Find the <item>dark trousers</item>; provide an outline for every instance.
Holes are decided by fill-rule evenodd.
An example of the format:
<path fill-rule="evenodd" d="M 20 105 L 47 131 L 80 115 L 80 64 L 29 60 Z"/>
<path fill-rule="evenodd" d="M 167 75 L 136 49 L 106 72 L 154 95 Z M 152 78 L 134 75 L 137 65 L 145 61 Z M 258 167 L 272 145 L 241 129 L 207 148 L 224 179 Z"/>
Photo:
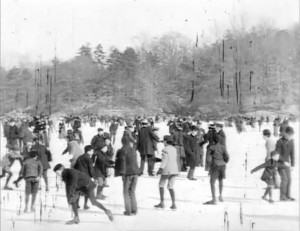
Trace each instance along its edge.
<path fill-rule="evenodd" d="M 130 176 L 124 176 L 122 177 L 123 183 L 123 194 L 125 206 L 125 212 L 129 213 L 136 213 L 137 211 L 137 204 L 135 192 L 138 179 L 138 176 L 136 175 L 132 175 Z"/>
<path fill-rule="evenodd" d="M 194 175 L 195 167 L 190 167 L 188 173 L 187 178 L 190 179 L 194 179 Z"/>
<path fill-rule="evenodd" d="M 146 159 L 147 159 L 148 165 L 148 173 L 149 175 L 153 175 L 153 173 L 155 162 L 155 156 L 150 154 L 151 155 L 147 154 L 149 155 L 141 155 L 141 162 L 140 169 L 142 174 L 144 170 L 144 167 Z"/>
<path fill-rule="evenodd" d="M 278 171 L 279 174 L 281 179 L 280 190 L 280 198 L 285 197 L 289 198 L 290 197 L 291 179 L 291 173 L 290 168 L 279 168 Z"/>
<path fill-rule="evenodd" d="M 105 212 L 106 211 L 108 210 L 102 205 L 102 204 L 97 201 L 95 196 L 94 189 L 95 188 L 90 188 L 92 189 L 89 189 L 86 195 L 89 200 L 90 198 L 90 200 L 92 204 L 92 205 L 96 206 Z M 79 192 L 76 193 L 78 194 L 75 198 L 76 200 L 73 200 L 71 201 L 72 209 L 74 213 L 75 217 L 78 217 L 78 206 L 77 202 L 78 196 L 79 198 Z"/>

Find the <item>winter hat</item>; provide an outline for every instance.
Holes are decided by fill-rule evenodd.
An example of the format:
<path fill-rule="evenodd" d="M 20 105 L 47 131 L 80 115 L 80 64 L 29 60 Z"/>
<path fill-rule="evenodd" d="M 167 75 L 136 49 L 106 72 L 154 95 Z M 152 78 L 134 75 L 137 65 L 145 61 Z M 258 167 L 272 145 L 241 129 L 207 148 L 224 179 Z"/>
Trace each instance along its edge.
<path fill-rule="evenodd" d="M 103 128 L 98 128 L 98 132 L 103 131 Z"/>
<path fill-rule="evenodd" d="M 56 165 L 53 169 L 54 173 L 55 172 L 62 168 L 63 167 L 65 167 L 60 163 Z"/>
<path fill-rule="evenodd" d="M 263 132 L 263 136 L 265 136 L 270 137 L 271 133 L 269 129 L 264 129 Z"/>
<path fill-rule="evenodd" d="M 288 126 L 285 128 L 285 133 L 289 135 L 295 134 L 294 133 L 294 129 L 292 127 Z"/>

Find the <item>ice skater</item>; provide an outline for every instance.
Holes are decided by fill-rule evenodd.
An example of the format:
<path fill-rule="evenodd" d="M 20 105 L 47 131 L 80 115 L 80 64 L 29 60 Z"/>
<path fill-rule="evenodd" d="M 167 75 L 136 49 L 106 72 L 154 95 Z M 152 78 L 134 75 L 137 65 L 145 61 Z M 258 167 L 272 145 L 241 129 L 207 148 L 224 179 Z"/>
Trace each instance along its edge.
<path fill-rule="evenodd" d="M 217 204 L 215 189 L 215 183 L 218 178 L 219 184 L 219 201 L 222 202 L 224 201 L 222 196 L 223 188 L 223 181 L 225 178 L 226 164 L 227 164 L 229 160 L 229 156 L 226 149 L 223 145 L 219 143 L 219 136 L 216 134 L 213 135 L 213 139 L 214 145 L 209 146 L 209 154 L 207 154 L 211 156 L 212 163 L 211 161 L 210 174 L 210 183 L 212 196 L 212 200 L 204 203 L 206 205 L 212 204 L 213 205 Z"/>
<path fill-rule="evenodd" d="M 278 166 L 283 166 L 283 164 L 279 162 L 278 161 L 280 156 L 279 155 L 277 152 L 273 151 L 271 154 L 271 158 L 269 159 L 264 163 L 251 170 L 251 174 L 263 168 L 265 168 L 263 173 L 261 177 L 261 180 L 265 182 L 267 185 L 266 191 L 262 197 L 262 199 L 267 201 L 270 203 L 274 203 L 272 196 L 272 189 L 274 188 L 275 184 L 275 176 L 277 169 Z M 267 196 L 269 196 L 269 200 L 268 201 Z"/>
<path fill-rule="evenodd" d="M 180 158 L 179 154 L 176 149 L 172 144 L 172 140 L 171 136 L 167 135 L 163 138 L 165 147 L 162 151 L 162 156 L 161 165 L 159 169 L 156 174 L 161 175 L 159 183 L 160 201 L 161 202 L 153 207 L 158 208 L 163 208 L 165 207 L 164 202 L 164 187 L 167 181 L 168 181 L 168 187 L 172 202 L 171 209 L 174 210 L 176 209 L 175 196 L 174 185 L 176 176 L 179 174 L 180 168 Z"/>
<path fill-rule="evenodd" d="M 66 186 L 66 195 L 68 202 L 72 207 L 75 217 L 71 220 L 65 223 L 68 224 L 77 224 L 80 222 L 78 212 L 77 202 L 80 194 L 86 195 L 90 200 L 92 204 L 105 212 L 108 217 L 110 221 L 113 221 L 113 216 L 110 210 L 109 210 L 96 200 L 94 190 L 96 186 L 93 181 L 89 177 L 89 176 L 75 169 L 66 169 L 63 165 L 59 163 L 53 169 L 56 174 L 61 177 L 64 182 Z"/>
<path fill-rule="evenodd" d="M 43 168 L 42 164 L 37 158 L 38 154 L 37 151 L 30 151 L 29 155 L 29 159 L 25 160 L 23 164 L 21 171 L 21 176 L 23 176 L 25 180 L 25 207 L 24 212 L 27 213 L 28 211 L 28 207 L 29 199 L 30 195 L 32 195 L 31 202 L 31 207 L 30 211 L 34 213 L 34 206 L 38 190 L 41 177 L 43 172 Z"/>

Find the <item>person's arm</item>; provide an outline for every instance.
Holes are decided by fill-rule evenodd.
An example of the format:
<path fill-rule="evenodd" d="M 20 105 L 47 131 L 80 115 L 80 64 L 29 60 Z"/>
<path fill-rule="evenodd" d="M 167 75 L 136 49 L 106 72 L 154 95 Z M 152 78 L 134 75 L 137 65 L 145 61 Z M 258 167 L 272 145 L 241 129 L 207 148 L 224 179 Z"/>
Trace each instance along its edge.
<path fill-rule="evenodd" d="M 230 158 L 228 153 L 226 147 L 224 147 L 223 152 L 223 158 L 226 163 L 228 163 Z"/>
<path fill-rule="evenodd" d="M 266 167 L 268 164 L 268 162 L 266 162 L 258 166 L 251 170 L 251 174 L 261 169 Z"/>
<path fill-rule="evenodd" d="M 162 174 L 163 169 L 165 168 L 167 164 L 168 154 L 165 148 L 164 150 L 163 148 L 162 153 L 162 158 L 160 167 L 157 172 L 156 174 L 158 174 L 156 175 Z"/>
<path fill-rule="evenodd" d="M 295 154 L 294 141 L 291 141 L 290 144 L 291 146 L 292 144 L 291 148 L 290 157 L 291 163 L 291 167 L 294 167 L 294 162 L 295 164 L 294 158 L 295 160 Z"/>
<path fill-rule="evenodd" d="M 283 160 L 282 155 L 282 143 L 280 138 L 276 143 L 276 145 L 275 150 L 277 154 L 278 152 L 279 156 L 279 161 L 283 162 L 286 160 Z"/>
<path fill-rule="evenodd" d="M 155 134 L 151 128 L 148 128 L 149 133 L 152 140 L 155 140 L 156 142 L 160 142 L 159 137 Z"/>
<path fill-rule="evenodd" d="M 43 167 L 41 162 L 39 160 L 38 163 L 38 178 L 41 178 L 43 171 Z"/>

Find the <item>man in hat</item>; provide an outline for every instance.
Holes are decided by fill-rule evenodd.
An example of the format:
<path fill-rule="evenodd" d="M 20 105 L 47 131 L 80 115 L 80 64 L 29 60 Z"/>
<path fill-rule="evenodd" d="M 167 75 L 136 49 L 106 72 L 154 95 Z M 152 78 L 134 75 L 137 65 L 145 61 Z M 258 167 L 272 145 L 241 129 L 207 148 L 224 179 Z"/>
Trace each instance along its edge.
<path fill-rule="evenodd" d="M 208 132 L 204 135 L 204 139 L 202 143 L 199 145 L 203 146 L 203 145 L 208 142 L 206 153 L 205 167 L 205 171 L 210 171 L 211 160 L 211 156 L 209 154 L 209 147 L 214 144 L 214 138 L 213 140 L 214 135 L 216 132 L 216 127 L 214 123 L 210 123 L 212 124 L 209 124 L 209 128 Z"/>
<path fill-rule="evenodd" d="M 155 161 L 154 150 L 154 141 L 159 142 L 159 137 L 154 134 L 153 130 L 149 125 L 148 127 L 148 123 L 147 119 L 143 119 L 142 122 L 142 126 L 139 131 L 138 134 L 138 142 L 137 146 L 139 153 L 140 151 L 141 159 L 141 163 L 140 167 L 141 171 L 141 174 L 143 174 L 145 162 L 147 158 L 148 164 L 148 172 L 149 176 L 154 176 L 153 172 L 154 168 Z"/>
<path fill-rule="evenodd" d="M 96 200 L 94 192 L 94 189 L 96 186 L 87 175 L 75 169 L 69 169 L 65 168 L 62 164 L 57 164 L 53 169 L 56 174 L 61 177 L 64 182 L 66 186 L 66 194 L 68 202 L 72 207 L 75 216 L 73 220 L 68 221 L 66 224 L 77 224 L 80 222 L 78 212 L 77 202 L 80 194 L 86 195 L 90 200 L 93 205 L 99 208 L 104 211 L 110 220 L 113 221 L 113 216 L 110 210 L 109 210 Z"/>
<path fill-rule="evenodd" d="M 280 201 L 294 201 L 295 199 L 291 197 L 291 172 L 293 169 L 295 162 L 295 151 L 293 137 L 294 131 L 292 127 L 288 126 L 285 129 L 284 136 L 277 141 L 275 151 L 276 152 L 280 154 L 279 162 L 283 162 L 284 166 L 278 166 L 278 172 L 280 176 L 281 180 L 280 189 Z"/>
<path fill-rule="evenodd" d="M 169 189 L 170 197 L 171 195 L 172 204 L 170 208 L 174 210 L 177 208 L 175 202 L 175 197 L 174 184 L 176 176 L 179 174 L 180 164 L 180 158 L 176 150 L 173 146 L 172 138 L 168 135 L 164 136 L 164 143 L 165 147 L 162 151 L 162 158 L 161 165 L 158 171 L 157 170 L 157 175 L 161 175 L 159 183 L 160 201 L 161 202 L 153 207 L 159 208 L 163 208 L 165 207 L 164 202 L 164 187 L 168 180 L 168 183 L 167 188 Z"/>
<path fill-rule="evenodd" d="M 197 130 L 196 126 L 192 125 L 191 128 L 191 134 L 186 136 L 185 145 L 185 151 L 187 167 L 188 166 L 190 167 L 189 170 L 187 177 L 190 180 L 196 180 L 196 178 L 194 178 L 194 174 L 195 168 L 197 164 L 196 162 L 197 156 L 199 156 L 200 155 L 199 150 L 197 147 L 199 145 L 197 142 Z"/>

